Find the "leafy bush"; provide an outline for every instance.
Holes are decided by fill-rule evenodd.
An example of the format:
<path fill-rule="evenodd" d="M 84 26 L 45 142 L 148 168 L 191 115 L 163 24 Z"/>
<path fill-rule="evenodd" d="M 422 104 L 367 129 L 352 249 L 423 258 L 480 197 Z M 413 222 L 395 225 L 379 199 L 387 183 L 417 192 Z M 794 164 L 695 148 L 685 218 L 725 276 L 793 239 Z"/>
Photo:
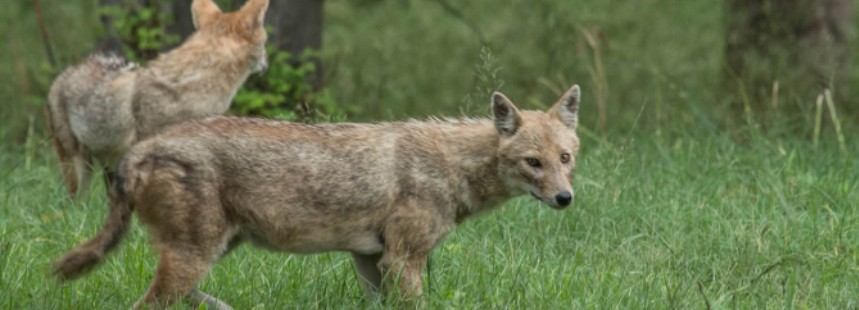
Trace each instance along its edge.
<path fill-rule="evenodd" d="M 123 46 L 123 52 L 128 59 L 140 62 L 152 59 L 157 56 L 159 51 L 165 47 L 179 42 L 179 36 L 167 32 L 166 29 L 173 21 L 172 15 L 161 9 L 161 4 L 170 2 L 165 0 L 143 1 L 131 1 L 125 0 L 122 5 L 105 5 L 100 8 L 100 14 L 110 19 Z"/>
<path fill-rule="evenodd" d="M 297 65 L 293 65 L 290 60 L 294 58 L 287 52 L 275 50 L 269 47 L 269 66 L 264 74 L 251 77 L 235 97 L 231 110 L 235 113 L 241 115 L 250 115 L 276 119 L 295 121 L 310 121 L 322 117 L 326 117 L 338 111 L 332 97 L 327 89 L 315 90 L 309 81 L 311 77 L 317 69 L 315 63 L 309 59 L 315 56 L 315 52 L 308 50 L 300 57 Z"/>

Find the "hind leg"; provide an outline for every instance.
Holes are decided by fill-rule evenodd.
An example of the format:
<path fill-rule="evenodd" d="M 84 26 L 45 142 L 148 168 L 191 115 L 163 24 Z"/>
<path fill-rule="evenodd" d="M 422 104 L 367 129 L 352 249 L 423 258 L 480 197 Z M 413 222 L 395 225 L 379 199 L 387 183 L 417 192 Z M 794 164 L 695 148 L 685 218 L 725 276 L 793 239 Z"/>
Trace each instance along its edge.
<path fill-rule="evenodd" d="M 197 283 L 207 274 L 211 267 L 214 255 L 208 251 L 192 245 L 177 245 L 162 245 L 159 250 L 160 258 L 154 279 L 143 298 L 134 305 L 133 309 L 149 308 L 156 309 L 169 307 L 177 302 L 184 301 L 195 307 L 204 303 L 211 309 L 232 309 L 231 307 L 213 297 L 201 292 L 196 289 Z"/>
<path fill-rule="evenodd" d="M 78 192 L 78 178 L 75 165 L 73 161 L 69 158 L 64 158 L 62 153 L 60 155 L 61 167 L 64 180 L 68 194 L 73 198 L 77 196 Z"/>
<path fill-rule="evenodd" d="M 175 162 L 171 160 L 152 159 L 148 180 L 133 194 L 140 221 L 146 225 L 159 254 L 159 263 L 152 283 L 144 296 L 135 304 L 135 308 L 146 307 L 156 308 L 167 307 L 179 301 L 190 303 L 195 307 L 203 303 L 207 304 L 210 309 L 230 309 L 227 305 L 210 296 L 196 290 L 197 284 L 209 271 L 213 263 L 218 260 L 225 251 L 238 232 L 237 228 L 229 222 L 217 194 L 217 184 L 213 181 L 213 176 L 206 174 L 209 170 L 196 170 L 194 166 Z"/>
<path fill-rule="evenodd" d="M 66 185 L 66 189 L 70 197 L 75 197 L 82 196 L 85 192 L 86 187 L 89 185 L 89 176 L 91 172 L 91 161 L 85 153 L 84 149 L 73 135 L 65 117 L 62 113 L 55 113 L 50 104 L 45 106 L 45 115 L 51 139 L 61 164 L 62 174 Z M 57 101 L 55 93 L 50 100 L 53 102 Z"/>
<path fill-rule="evenodd" d="M 134 310 L 142 307 L 155 308 L 168 307 L 174 303 L 182 301 L 195 308 L 202 304 L 206 304 L 209 309 L 232 310 L 233 308 L 216 298 L 199 291 L 196 286 L 209 271 L 214 263 L 225 254 L 229 243 L 235 233 L 231 230 L 208 227 L 190 227 L 186 230 L 163 230 L 166 226 L 161 226 L 156 229 L 162 229 L 161 233 L 156 233 L 158 241 L 159 263 L 152 283 L 144 296 L 134 306 Z"/>
<path fill-rule="evenodd" d="M 93 167 L 93 160 L 90 156 L 85 156 L 81 154 L 73 157 L 73 162 L 75 173 L 75 177 L 77 181 L 77 187 L 76 194 L 73 195 L 76 197 L 82 197 L 86 195 L 90 186 Z"/>
<path fill-rule="evenodd" d="M 91 169 L 88 162 L 82 154 L 80 154 L 79 150 L 73 149 L 63 143 L 57 136 L 52 139 L 57 154 L 59 158 L 63 177 L 68 194 L 73 198 L 82 194 L 80 192 L 87 183 L 85 183 L 80 179 L 87 177 L 88 173 Z"/>
<path fill-rule="evenodd" d="M 74 154 L 70 155 L 64 152 L 58 152 L 60 159 L 63 176 L 68 194 L 73 198 L 85 196 L 88 191 L 92 172 L 92 163 L 88 158 L 80 154 Z"/>

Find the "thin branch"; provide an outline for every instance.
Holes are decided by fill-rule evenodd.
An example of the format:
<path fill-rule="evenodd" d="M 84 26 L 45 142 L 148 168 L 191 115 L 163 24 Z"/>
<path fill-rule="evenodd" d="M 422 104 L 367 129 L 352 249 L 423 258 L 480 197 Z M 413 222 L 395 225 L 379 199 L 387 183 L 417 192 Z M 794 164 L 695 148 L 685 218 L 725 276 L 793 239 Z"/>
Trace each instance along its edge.
<path fill-rule="evenodd" d="M 41 5 L 40 0 L 32 0 L 34 10 L 37 16 L 43 43 L 48 57 L 49 62 L 52 67 L 57 67 L 57 63 L 50 41 Z"/>

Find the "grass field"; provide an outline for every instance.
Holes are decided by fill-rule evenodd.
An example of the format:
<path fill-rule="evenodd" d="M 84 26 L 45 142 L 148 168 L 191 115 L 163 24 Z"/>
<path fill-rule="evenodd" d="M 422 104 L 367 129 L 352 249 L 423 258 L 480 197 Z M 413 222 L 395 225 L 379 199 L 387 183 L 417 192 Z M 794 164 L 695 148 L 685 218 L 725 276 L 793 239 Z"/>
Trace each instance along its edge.
<path fill-rule="evenodd" d="M 848 90 L 846 98 L 837 98 L 845 142 L 839 145 L 831 121 L 824 121 L 819 145 L 813 144 L 814 94 L 778 97 L 780 108 L 749 116 L 728 107 L 740 94 L 722 93 L 723 1 L 685 0 L 453 1 L 455 12 L 447 11 L 438 1 L 326 0 L 323 61 L 329 89 L 350 120 L 371 121 L 435 115 L 487 115 L 488 93 L 499 88 L 523 109 L 544 108 L 573 82 L 582 85 L 582 149 L 575 178 L 576 204 L 559 213 L 526 197 L 515 199 L 497 211 L 465 222 L 436 249 L 427 275 L 424 302 L 432 309 L 567 309 L 571 308 L 667 309 L 739 308 L 744 309 L 857 309 L 859 305 L 859 209 L 859 125 L 859 88 Z M 46 59 L 30 1 L 10 1 L 0 14 L 1 53 L 0 94 L 9 104 L 0 109 L 0 289 L 0 309 L 126 309 L 147 289 L 157 260 L 137 223 L 129 237 L 99 269 L 76 281 L 62 285 L 49 277 L 49 263 L 67 250 L 93 236 L 106 214 L 105 192 L 96 181 L 90 195 L 76 202 L 66 198 L 56 160 L 41 123 L 41 109 L 51 77 L 60 69 L 45 67 Z M 364 300 L 347 254 L 338 253 L 304 256 L 266 252 L 244 245 L 219 262 L 200 287 L 239 309 L 386 308 Z M 96 0 L 44 1 L 45 16 L 61 68 L 89 54 L 99 33 Z M 853 61 L 852 85 L 859 85 L 859 61 Z"/>
<path fill-rule="evenodd" d="M 576 205 L 564 211 L 554 211 L 522 196 L 491 214 L 464 223 L 433 253 L 425 300 L 432 308 L 645 308 L 768 308 L 851 309 L 859 303 L 859 211 L 859 163 L 826 142 L 814 150 L 806 140 L 766 139 L 735 143 L 725 136 L 692 131 L 669 138 L 640 139 L 639 134 L 607 141 L 586 138 L 574 184 L 577 194 Z M 0 309 L 47 309 L 126 308 L 143 293 L 149 283 L 156 260 L 139 225 L 102 268 L 76 281 L 61 286 L 48 276 L 48 263 L 66 250 L 94 235 L 107 211 L 100 183 L 96 184 L 92 195 L 76 203 L 65 198 L 54 158 L 44 141 L 37 141 L 29 154 L 6 149 L 0 157 L 0 288 Z M 245 245 L 219 263 L 200 287 L 241 309 L 326 308 L 376 308 L 382 306 L 364 301 L 347 255 L 339 253 L 305 256 L 266 252 Z M 858 154 L 854 145 L 848 154 Z"/>

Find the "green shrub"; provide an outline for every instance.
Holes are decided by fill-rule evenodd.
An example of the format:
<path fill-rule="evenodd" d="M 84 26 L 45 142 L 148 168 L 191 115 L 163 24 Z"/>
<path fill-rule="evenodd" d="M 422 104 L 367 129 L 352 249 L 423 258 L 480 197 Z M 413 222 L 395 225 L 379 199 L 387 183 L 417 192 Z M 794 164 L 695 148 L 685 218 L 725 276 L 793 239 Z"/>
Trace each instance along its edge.
<path fill-rule="evenodd" d="M 157 56 L 159 51 L 165 47 L 179 42 L 179 36 L 167 32 L 166 27 L 173 23 L 171 14 L 160 9 L 161 4 L 169 2 L 164 0 L 146 1 L 126 1 L 121 5 L 105 5 L 100 7 L 99 11 L 100 15 L 109 18 L 119 38 L 123 44 L 123 53 L 130 60 L 141 62 L 152 59 Z"/>
<path fill-rule="evenodd" d="M 308 50 L 299 58 L 298 65 L 294 65 L 289 61 L 293 58 L 288 52 L 275 50 L 269 47 L 269 66 L 264 74 L 251 77 L 235 97 L 231 111 L 239 115 L 248 115 L 292 121 L 310 121 L 336 114 L 338 110 L 330 93 L 327 89 L 315 90 L 309 80 L 317 69 L 314 62 L 309 59 L 315 56 L 315 52 Z"/>

